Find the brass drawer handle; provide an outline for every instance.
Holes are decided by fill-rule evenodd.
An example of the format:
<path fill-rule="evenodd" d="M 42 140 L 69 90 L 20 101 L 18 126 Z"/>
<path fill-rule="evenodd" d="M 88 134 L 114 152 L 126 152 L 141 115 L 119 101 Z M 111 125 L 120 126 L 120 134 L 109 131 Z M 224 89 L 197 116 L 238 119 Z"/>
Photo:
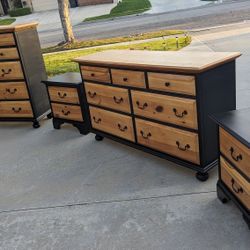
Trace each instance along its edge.
<path fill-rule="evenodd" d="M 91 91 L 88 91 L 88 94 L 90 98 L 95 98 L 97 94 L 96 92 L 92 93 Z"/>
<path fill-rule="evenodd" d="M 243 160 L 243 158 L 241 154 L 240 154 L 236 156 L 234 156 L 234 153 L 235 151 L 233 147 L 230 148 L 231 157 L 232 157 L 234 161 L 238 162 L 242 160 Z"/>
<path fill-rule="evenodd" d="M 93 118 L 93 119 L 96 124 L 97 124 L 101 123 L 102 119 L 100 118 L 97 119 L 94 115 Z"/>
<path fill-rule="evenodd" d="M 124 82 L 128 82 L 128 78 L 126 77 L 124 77 L 123 80 Z"/>
<path fill-rule="evenodd" d="M 3 69 L 1 70 L 2 72 L 1 76 L 4 77 L 6 75 L 10 74 L 12 71 L 12 69 L 8 69 L 8 70 Z"/>
<path fill-rule="evenodd" d="M 144 133 L 145 132 L 141 130 L 140 132 L 141 136 L 145 139 L 149 139 L 152 135 L 149 131 L 149 134 L 148 132 L 146 136 Z"/>
<path fill-rule="evenodd" d="M 165 86 L 168 87 L 172 84 L 169 82 L 165 82 Z"/>
<path fill-rule="evenodd" d="M 176 117 L 181 118 L 182 118 L 186 115 L 189 113 L 185 110 L 180 114 L 180 112 L 179 114 L 176 108 L 174 108 L 173 111 Z"/>
<path fill-rule="evenodd" d="M 22 108 L 20 106 L 17 110 L 15 107 L 12 107 L 12 111 L 16 113 L 18 113 L 22 111 Z"/>
<path fill-rule="evenodd" d="M 15 87 L 12 91 L 10 88 L 6 88 L 6 92 L 13 95 L 14 94 L 18 91 L 17 90 Z"/>
<path fill-rule="evenodd" d="M 149 106 L 147 105 L 149 104 L 145 103 L 141 106 L 139 101 L 136 102 L 136 103 L 139 109 L 144 110 Z"/>
<path fill-rule="evenodd" d="M 239 189 L 238 187 L 236 187 L 235 183 L 236 185 L 236 183 L 234 179 L 231 179 L 232 188 L 235 193 L 240 194 L 238 193 L 243 193 L 244 191 L 241 186 Z"/>
<path fill-rule="evenodd" d="M 63 93 L 59 92 L 58 93 L 59 98 L 63 99 L 68 96 L 67 95 L 66 93 L 62 94 Z"/>
<path fill-rule="evenodd" d="M 123 102 L 123 98 L 121 97 L 122 98 L 118 98 L 115 96 L 114 95 L 113 99 L 115 103 L 120 104 Z"/>
<path fill-rule="evenodd" d="M 125 125 L 123 128 L 122 126 L 119 122 L 118 125 L 118 127 L 120 131 L 124 132 L 129 128 Z"/>
<path fill-rule="evenodd" d="M 63 114 L 63 115 L 67 116 L 72 112 L 63 110 L 61 111 Z"/>
<path fill-rule="evenodd" d="M 186 150 L 190 149 L 190 145 L 188 144 L 185 145 L 185 147 L 182 147 L 179 141 L 176 141 L 176 145 L 177 145 L 179 150 L 184 151 L 188 151 Z"/>

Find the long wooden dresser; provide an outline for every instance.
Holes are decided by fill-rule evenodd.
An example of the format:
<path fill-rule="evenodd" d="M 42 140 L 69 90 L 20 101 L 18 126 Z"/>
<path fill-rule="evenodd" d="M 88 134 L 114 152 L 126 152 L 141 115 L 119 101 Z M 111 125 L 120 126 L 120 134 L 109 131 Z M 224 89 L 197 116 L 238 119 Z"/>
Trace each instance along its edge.
<path fill-rule="evenodd" d="M 40 81 L 47 78 L 44 63 L 41 52 L 40 44 L 36 28 L 38 23 L 30 23 L 13 26 L 0 26 L 0 121 L 29 121 L 33 122 L 33 128 L 39 128 L 39 120 L 50 113 L 50 107 L 46 87 Z"/>
<path fill-rule="evenodd" d="M 165 52 L 118 50 L 102 52 L 75 59 L 80 65 L 85 92 L 85 100 L 87 107 L 90 131 L 96 134 L 96 140 L 101 140 L 106 137 L 166 159 L 197 171 L 196 176 L 201 181 L 207 180 L 209 170 L 217 165 L 218 157 L 217 149 L 218 145 L 218 139 L 216 133 L 216 126 L 209 118 L 210 114 L 236 109 L 235 80 L 235 60 L 241 53 Z"/>

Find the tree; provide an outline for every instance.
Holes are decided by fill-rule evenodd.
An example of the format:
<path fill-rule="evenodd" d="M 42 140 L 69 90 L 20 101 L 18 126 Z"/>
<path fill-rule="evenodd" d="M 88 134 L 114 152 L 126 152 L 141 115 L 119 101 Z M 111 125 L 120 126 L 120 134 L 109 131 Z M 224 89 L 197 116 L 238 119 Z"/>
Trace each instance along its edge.
<path fill-rule="evenodd" d="M 61 21 L 64 34 L 66 44 L 67 43 L 72 43 L 76 40 L 75 39 L 74 35 L 70 18 L 69 7 L 69 0 L 56 0 L 58 1 L 59 13 Z"/>

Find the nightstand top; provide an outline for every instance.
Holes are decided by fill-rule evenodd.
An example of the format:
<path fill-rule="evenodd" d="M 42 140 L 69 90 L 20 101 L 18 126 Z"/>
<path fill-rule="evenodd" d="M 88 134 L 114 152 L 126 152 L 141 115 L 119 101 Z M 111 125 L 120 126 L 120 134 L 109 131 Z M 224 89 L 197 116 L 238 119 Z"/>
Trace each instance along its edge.
<path fill-rule="evenodd" d="M 54 84 L 67 84 L 75 85 L 80 84 L 82 83 L 82 79 L 80 73 L 68 72 L 68 73 L 57 75 L 53 77 L 51 77 L 46 80 L 42 81 L 44 83 L 49 84 L 47 85 Z"/>

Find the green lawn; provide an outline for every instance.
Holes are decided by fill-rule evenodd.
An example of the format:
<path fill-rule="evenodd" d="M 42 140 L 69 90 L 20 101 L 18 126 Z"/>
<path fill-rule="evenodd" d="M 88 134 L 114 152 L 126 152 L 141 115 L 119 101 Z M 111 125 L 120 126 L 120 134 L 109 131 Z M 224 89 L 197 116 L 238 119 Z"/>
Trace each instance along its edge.
<path fill-rule="evenodd" d="M 191 41 L 191 37 L 180 37 L 178 40 L 178 48 L 177 46 L 176 39 L 174 38 L 163 39 L 156 41 L 131 45 L 115 45 L 111 47 L 105 48 L 94 48 L 86 49 L 75 51 L 63 52 L 61 53 L 44 55 L 45 64 L 48 75 L 50 76 L 61 73 L 70 72 L 79 72 L 79 68 L 77 63 L 71 61 L 74 59 L 74 58 L 106 50 L 115 49 L 128 49 L 149 50 L 168 51 L 166 50 L 173 51 L 178 50 L 188 45 Z"/>
<path fill-rule="evenodd" d="M 150 9 L 151 8 L 151 4 L 149 0 L 122 0 L 122 2 L 118 3 L 116 7 L 115 7 L 111 10 L 110 14 L 98 16 L 87 18 L 83 21 L 90 21 L 104 19 L 116 17 L 121 16 L 123 16 L 135 14 L 142 13 Z"/>
<path fill-rule="evenodd" d="M 9 25 L 16 21 L 16 19 L 14 18 L 7 18 L 5 19 L 0 19 L 0 25 Z"/>

